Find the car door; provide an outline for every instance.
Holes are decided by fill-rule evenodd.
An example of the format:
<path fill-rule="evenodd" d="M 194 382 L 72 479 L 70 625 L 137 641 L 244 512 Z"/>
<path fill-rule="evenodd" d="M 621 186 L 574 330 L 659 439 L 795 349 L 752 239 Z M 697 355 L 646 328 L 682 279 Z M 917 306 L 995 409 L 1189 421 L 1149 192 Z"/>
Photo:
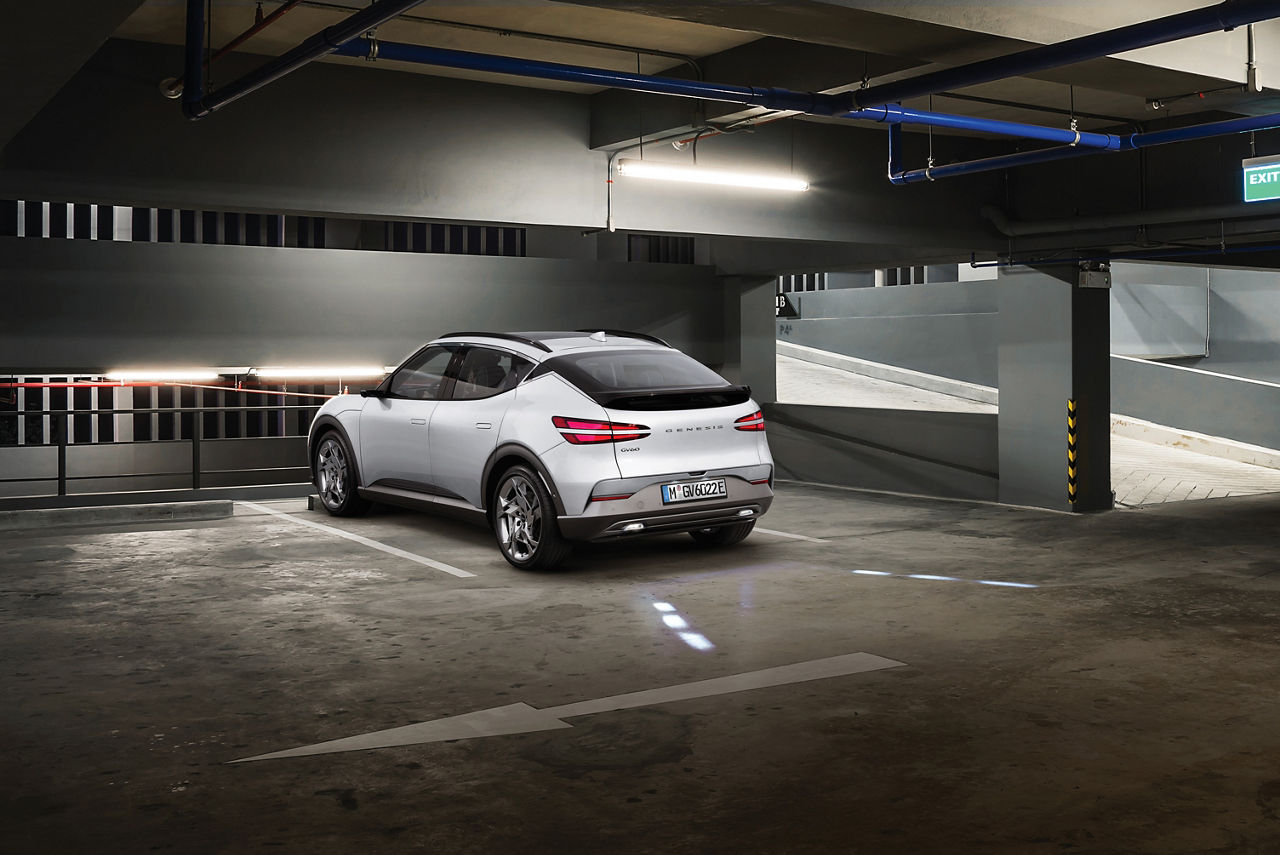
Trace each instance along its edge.
<path fill-rule="evenodd" d="M 432 416 L 430 449 L 432 476 L 441 493 L 461 498 L 477 507 L 483 504 L 481 477 L 486 461 L 496 445 L 501 423 L 514 398 L 516 386 L 533 367 L 531 362 L 514 354 L 488 347 L 467 347 L 453 373 L 457 379 L 451 386 L 449 398 L 439 403 Z"/>
<path fill-rule="evenodd" d="M 429 426 L 433 413 L 450 382 L 448 368 L 459 352 L 458 346 L 437 346 L 426 347 L 408 360 L 393 374 L 384 397 L 370 397 L 365 400 L 360 419 L 361 475 L 365 486 L 384 486 L 432 493 L 430 458 Z"/>

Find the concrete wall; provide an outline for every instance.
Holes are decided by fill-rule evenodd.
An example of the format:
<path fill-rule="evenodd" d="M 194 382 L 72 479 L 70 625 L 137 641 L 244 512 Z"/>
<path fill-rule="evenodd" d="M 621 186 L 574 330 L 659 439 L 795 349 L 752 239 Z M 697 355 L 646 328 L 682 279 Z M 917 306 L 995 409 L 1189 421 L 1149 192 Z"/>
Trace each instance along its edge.
<path fill-rule="evenodd" d="M 777 404 L 765 406 L 770 445 L 780 478 L 934 496 L 990 500 L 998 498 L 997 418 L 994 414 L 921 412 L 916 411 Z"/>
<path fill-rule="evenodd" d="M 998 290 L 992 281 L 801 293 L 790 295 L 802 317 L 777 321 L 778 339 L 985 386 L 997 386 Z"/>
<path fill-rule="evenodd" d="M 1219 374 L 1125 357 L 1113 357 L 1111 369 L 1114 412 L 1159 424 L 1272 449 L 1280 448 L 1280 384 Z"/>
<path fill-rule="evenodd" d="M 315 62 L 196 123 L 185 120 L 177 104 L 158 96 L 157 82 L 180 71 L 183 55 L 178 47 L 112 39 L 0 155 L 0 198 L 83 201 L 128 205 L 295 212 L 354 217 L 391 217 L 600 228 L 606 225 L 606 153 L 588 148 L 591 101 L 588 96 L 378 69 Z M 617 178 L 612 186 L 614 225 L 619 229 L 909 247 L 922 239 L 955 255 L 999 242 L 977 212 L 982 203 L 1000 199 L 1000 181 L 988 175 L 904 191 L 885 180 L 886 147 L 884 130 L 782 121 L 752 133 L 712 138 L 699 146 L 699 163 L 805 174 L 813 184 L 809 192 L 792 194 Z M 262 59 L 233 53 L 217 65 L 218 79 L 229 80 Z M 692 155 L 664 145 L 645 148 L 644 158 L 690 161 Z M 922 143 L 912 139 L 908 146 L 914 160 Z"/>
<path fill-rule="evenodd" d="M 0 337 L 0 372 L 106 369 L 142 365 L 239 366 L 273 364 L 393 364 L 427 339 L 457 329 L 622 328 L 655 333 L 712 366 L 725 362 L 725 288 L 709 268 L 700 266 L 305 249 L 0 238 L 0 298 L 5 306 L 5 331 Z M 768 326 L 771 292 L 758 311 Z"/>
<path fill-rule="evenodd" d="M 1213 271 L 1205 267 L 1116 263 L 1112 267 L 1111 312 L 1111 349 L 1113 353 L 1145 358 L 1202 357 L 1207 354 L 1209 334 L 1210 280 Z"/>

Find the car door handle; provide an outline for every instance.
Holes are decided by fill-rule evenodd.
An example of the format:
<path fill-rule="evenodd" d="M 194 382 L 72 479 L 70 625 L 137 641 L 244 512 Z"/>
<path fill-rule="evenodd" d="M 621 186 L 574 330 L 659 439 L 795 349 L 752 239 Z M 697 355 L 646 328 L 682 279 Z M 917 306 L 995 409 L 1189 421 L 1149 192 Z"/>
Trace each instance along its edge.
<path fill-rule="evenodd" d="M 420 425 L 425 426 L 427 422 L 425 418 L 411 418 L 409 422 L 413 425 Z"/>
<path fill-rule="evenodd" d="M 492 428 L 492 424 L 487 422 L 478 422 L 474 424 L 476 428 L 482 430 L 488 430 Z"/>

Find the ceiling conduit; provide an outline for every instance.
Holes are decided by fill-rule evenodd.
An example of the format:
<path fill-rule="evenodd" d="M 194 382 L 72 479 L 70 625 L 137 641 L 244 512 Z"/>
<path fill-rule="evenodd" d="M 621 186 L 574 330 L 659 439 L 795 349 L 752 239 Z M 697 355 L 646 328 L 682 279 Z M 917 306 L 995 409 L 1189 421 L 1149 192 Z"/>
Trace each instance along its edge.
<path fill-rule="evenodd" d="M 1052 148 L 912 170 L 903 170 L 900 165 L 900 136 L 891 125 L 889 137 L 889 180 L 895 184 L 906 184 L 1046 162 L 1085 155 L 1099 151 L 1130 151 L 1159 145 L 1280 128 L 1280 114 L 1266 114 L 1161 131 L 1123 135 L 1105 135 L 1116 139 L 1120 145 L 1090 148 L 1070 146 Z"/>
<path fill-rule="evenodd" d="M 315 34 L 297 46 L 253 71 L 208 95 L 204 91 L 204 79 L 201 49 L 204 36 L 205 0 L 187 0 L 186 47 L 183 100 L 183 111 L 189 119 L 199 119 L 324 55 L 330 53 L 345 43 L 419 5 L 424 0 L 380 0 L 342 21 Z"/>
<path fill-rule="evenodd" d="M 916 110 L 890 105 L 851 112 L 851 93 L 828 94 L 776 88 L 751 87 L 657 76 L 377 40 L 357 39 L 334 50 L 334 55 L 405 62 L 574 83 L 723 102 L 786 111 L 884 123 L 906 123 L 966 130 L 1087 147 L 1118 149 L 1124 144 L 1120 136 Z"/>
<path fill-rule="evenodd" d="M 988 205 L 980 207 L 980 213 L 1006 237 L 1018 237 L 1101 231 L 1142 226 L 1173 225 L 1244 219 L 1265 219 L 1280 216 L 1280 201 L 1244 207 L 1240 204 L 1181 208 L 1076 218 L 1034 221 L 1022 221 L 1010 220 L 1005 212 L 997 207 Z"/>

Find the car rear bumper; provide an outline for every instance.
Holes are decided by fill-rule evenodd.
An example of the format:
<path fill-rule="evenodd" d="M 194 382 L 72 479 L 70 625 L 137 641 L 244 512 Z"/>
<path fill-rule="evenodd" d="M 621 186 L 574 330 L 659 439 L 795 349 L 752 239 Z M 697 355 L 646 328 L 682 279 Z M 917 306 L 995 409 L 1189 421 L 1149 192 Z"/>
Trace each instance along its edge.
<path fill-rule="evenodd" d="M 662 504 L 660 484 L 670 480 L 653 483 L 625 499 L 591 503 L 584 514 L 558 517 L 559 530 L 567 539 L 580 541 L 603 540 L 652 534 L 681 532 L 744 522 L 756 519 L 767 512 L 773 500 L 773 491 L 767 483 L 753 484 L 741 478 L 729 476 L 725 480 L 728 494 L 725 498 L 666 505 Z"/>

